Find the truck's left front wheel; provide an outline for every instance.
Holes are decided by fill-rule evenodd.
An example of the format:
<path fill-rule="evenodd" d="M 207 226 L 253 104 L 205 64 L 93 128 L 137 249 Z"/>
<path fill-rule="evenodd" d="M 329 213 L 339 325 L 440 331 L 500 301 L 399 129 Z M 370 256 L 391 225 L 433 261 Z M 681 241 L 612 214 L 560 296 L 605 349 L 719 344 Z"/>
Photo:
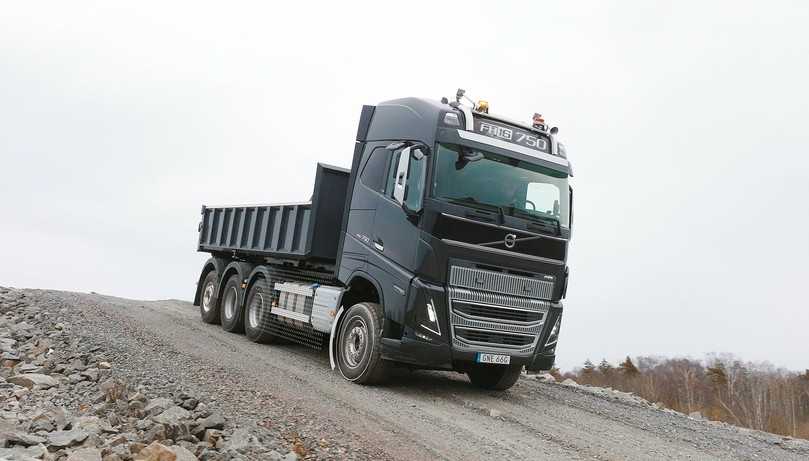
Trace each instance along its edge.
<path fill-rule="evenodd" d="M 360 384 L 371 384 L 383 381 L 386 376 L 389 363 L 381 358 L 383 317 L 381 306 L 375 303 L 362 302 L 354 305 L 346 313 L 340 323 L 337 340 L 336 361 L 341 373 L 347 380 Z"/>

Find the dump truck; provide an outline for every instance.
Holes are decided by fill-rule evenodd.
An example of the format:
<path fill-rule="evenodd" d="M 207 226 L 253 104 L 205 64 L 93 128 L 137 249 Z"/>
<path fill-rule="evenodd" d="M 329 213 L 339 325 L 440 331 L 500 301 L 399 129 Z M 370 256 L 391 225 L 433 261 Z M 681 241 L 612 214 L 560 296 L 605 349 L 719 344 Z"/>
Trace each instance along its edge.
<path fill-rule="evenodd" d="M 199 276 L 194 299 L 203 321 L 262 343 L 298 343 L 328 350 L 331 366 L 347 380 L 361 384 L 381 383 L 393 367 L 455 371 L 467 374 L 472 384 L 487 389 L 506 390 L 516 382 L 524 368 L 531 371 L 550 370 L 554 364 L 569 273 L 567 261 L 572 222 L 571 166 L 556 127 L 550 127 L 539 113 L 521 122 L 490 114 L 487 101 L 473 101 L 460 89 L 453 99 L 404 98 L 362 107 L 350 170 L 321 163 L 316 168 L 313 194 L 308 202 L 234 206 L 202 206 L 197 249 L 210 254 Z"/>

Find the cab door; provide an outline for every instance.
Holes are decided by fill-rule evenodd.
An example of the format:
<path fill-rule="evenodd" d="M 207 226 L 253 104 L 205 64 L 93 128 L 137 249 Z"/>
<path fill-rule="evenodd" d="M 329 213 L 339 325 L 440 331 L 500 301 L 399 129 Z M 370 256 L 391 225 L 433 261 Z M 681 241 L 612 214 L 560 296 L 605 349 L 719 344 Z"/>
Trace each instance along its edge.
<path fill-rule="evenodd" d="M 374 229 L 373 244 L 375 249 L 392 262 L 411 272 L 415 269 L 416 254 L 420 232 L 418 225 L 418 216 L 422 207 L 427 159 L 421 148 L 406 147 L 393 152 L 387 176 L 385 191 L 378 204 L 374 221 Z"/>

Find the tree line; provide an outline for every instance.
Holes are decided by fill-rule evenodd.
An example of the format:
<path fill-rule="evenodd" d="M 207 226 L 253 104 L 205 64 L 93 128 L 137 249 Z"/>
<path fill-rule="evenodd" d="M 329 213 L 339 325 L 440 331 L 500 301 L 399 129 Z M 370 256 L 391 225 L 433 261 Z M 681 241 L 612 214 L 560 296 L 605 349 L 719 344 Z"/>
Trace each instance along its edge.
<path fill-rule="evenodd" d="M 557 370 L 552 371 L 557 379 L 571 378 L 580 384 L 607 387 L 634 393 L 652 402 L 659 402 L 667 407 L 686 414 L 699 412 L 703 417 L 753 429 L 796 437 L 809 438 L 809 370 L 799 373 L 776 368 L 770 364 L 743 362 L 732 356 L 724 355 L 712 355 L 703 360 L 678 358 L 637 357 L 634 361 L 629 357 L 615 366 L 604 359 L 597 365 L 588 360 L 579 368 L 563 375 Z"/>

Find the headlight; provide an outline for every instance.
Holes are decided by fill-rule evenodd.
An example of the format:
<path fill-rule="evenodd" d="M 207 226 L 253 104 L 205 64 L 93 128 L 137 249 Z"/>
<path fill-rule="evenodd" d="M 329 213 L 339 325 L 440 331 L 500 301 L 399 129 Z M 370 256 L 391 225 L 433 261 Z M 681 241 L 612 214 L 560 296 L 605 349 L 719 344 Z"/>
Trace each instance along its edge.
<path fill-rule="evenodd" d="M 546 343 L 546 346 L 552 345 L 558 341 L 559 332 L 560 328 L 561 320 L 561 314 L 557 319 L 553 327 Z"/>

